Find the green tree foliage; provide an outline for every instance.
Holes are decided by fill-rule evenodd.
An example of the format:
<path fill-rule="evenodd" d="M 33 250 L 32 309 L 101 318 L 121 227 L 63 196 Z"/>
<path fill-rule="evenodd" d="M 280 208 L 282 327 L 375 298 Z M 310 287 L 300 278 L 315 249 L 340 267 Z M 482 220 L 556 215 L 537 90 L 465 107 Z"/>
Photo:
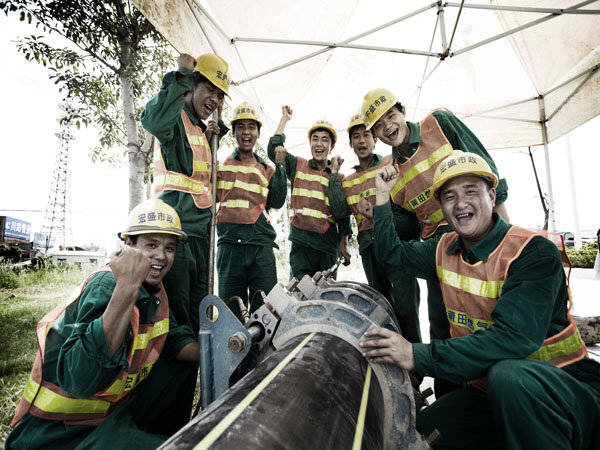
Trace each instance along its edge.
<path fill-rule="evenodd" d="M 158 89 L 161 77 L 169 65 L 173 66 L 174 57 L 167 43 L 148 20 L 127 1 L 117 0 L 98 1 L 88 0 L 61 0 L 47 1 L 25 0 L 0 0 L 0 9 L 6 13 L 18 15 L 19 19 L 34 24 L 42 33 L 28 36 L 18 41 L 17 46 L 28 61 L 35 61 L 48 68 L 50 77 L 73 105 L 61 118 L 62 123 L 73 123 L 78 127 L 93 124 L 99 131 L 99 146 L 91 152 L 94 159 L 113 162 L 127 153 L 130 169 L 130 207 L 143 199 L 143 186 L 152 157 L 152 142 L 139 125 L 140 108 Z M 59 46 L 54 43 L 59 41 L 50 36 L 60 36 L 67 46 Z M 134 99 L 144 99 L 138 103 Z"/>
<path fill-rule="evenodd" d="M 574 247 L 566 247 L 566 250 L 573 267 L 576 268 L 593 268 L 594 266 L 596 255 L 598 252 L 598 246 L 597 242 L 593 242 L 587 244 L 583 246 L 578 250 Z"/>

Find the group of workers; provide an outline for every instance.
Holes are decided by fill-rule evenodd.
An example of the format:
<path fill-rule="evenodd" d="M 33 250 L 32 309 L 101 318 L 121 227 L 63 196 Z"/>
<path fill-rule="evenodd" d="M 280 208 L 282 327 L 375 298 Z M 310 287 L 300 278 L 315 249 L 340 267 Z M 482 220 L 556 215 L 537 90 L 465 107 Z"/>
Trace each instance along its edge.
<path fill-rule="evenodd" d="M 77 296 L 49 312 L 37 325 L 38 353 L 5 448 L 154 448 L 187 422 L 190 414 L 198 362 L 199 303 L 206 294 L 213 182 L 217 185 L 217 266 L 220 297 L 226 302 L 238 296 L 254 311 L 276 282 L 275 236 L 267 211 L 285 204 L 288 179 L 291 183 L 290 276 L 298 279 L 333 266 L 339 257 L 349 258 L 350 215 L 356 219 L 360 255 L 369 284 L 388 298 L 398 319 L 401 335 L 382 328 L 369 330 L 360 344 L 371 363 L 394 364 L 435 380 L 436 401 L 417 414 L 417 429 L 423 434 L 441 432 L 434 448 L 600 449 L 600 364 L 590 358 L 570 314 L 571 300 L 559 244 L 553 235 L 510 225 L 505 207 L 508 186 L 478 138 L 448 110 L 435 110 L 418 123 L 406 122 L 404 107 L 387 88 L 367 92 L 360 112 L 351 116 L 347 131 L 358 162 L 351 174 L 341 174 L 342 158 L 330 155 L 338 140 L 336 129 L 326 120 L 319 120 L 307 131 L 312 159 L 292 155 L 285 147 L 285 128 L 293 113 L 289 106 L 282 106 L 282 118 L 268 145 L 269 164 L 254 151 L 263 124 L 254 107 L 246 102 L 235 109 L 231 127 L 238 148 L 218 166 L 216 179 L 212 179 L 212 156 L 208 141 L 229 131 L 225 124 L 208 119 L 213 112 L 221 109 L 229 87 L 227 62 L 212 53 L 196 58 L 183 54 L 178 57 L 178 70 L 165 74 L 160 92 L 146 105 L 141 122 L 160 144 L 160 160 L 155 163 L 155 196 L 131 211 L 128 225 L 120 235 L 125 245 L 106 267 L 88 277 Z M 418 313 L 420 295 L 416 277 L 427 279 L 431 343 L 421 343 Z M 392 148 L 388 156 L 372 153 L 378 139 Z M 228 302 L 233 312 L 240 314 L 237 301 Z"/>

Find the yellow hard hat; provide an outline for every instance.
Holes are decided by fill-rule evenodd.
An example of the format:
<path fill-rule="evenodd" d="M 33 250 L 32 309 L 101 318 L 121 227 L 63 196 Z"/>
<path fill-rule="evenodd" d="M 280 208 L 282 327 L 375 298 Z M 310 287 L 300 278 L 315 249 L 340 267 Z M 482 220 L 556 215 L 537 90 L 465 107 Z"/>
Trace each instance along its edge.
<path fill-rule="evenodd" d="M 457 177 L 467 175 L 479 176 L 487 179 L 492 182 L 494 189 L 498 184 L 498 179 L 484 159 L 479 155 L 472 153 L 464 152 L 460 150 L 455 150 L 439 164 L 434 174 L 432 188 L 431 188 L 435 198 L 439 200 L 439 192 L 444 185 L 450 180 Z"/>
<path fill-rule="evenodd" d="M 195 71 L 197 71 L 209 80 L 214 85 L 221 90 L 229 97 L 229 85 L 228 64 L 224 59 L 215 54 L 203 54 L 197 58 L 196 62 Z"/>
<path fill-rule="evenodd" d="M 361 112 L 360 110 L 351 116 L 347 129 L 348 133 L 350 132 L 352 128 L 358 125 L 365 125 L 365 123 Z"/>
<path fill-rule="evenodd" d="M 245 119 L 250 119 L 255 121 L 258 123 L 259 129 L 262 125 L 262 122 L 261 122 L 257 113 L 254 107 L 246 102 L 244 102 L 237 107 L 236 106 L 234 113 L 234 117 L 231 122 L 232 128 L 234 127 L 234 123 L 238 120 Z"/>
<path fill-rule="evenodd" d="M 308 139 L 310 140 L 313 132 L 318 129 L 321 128 L 325 129 L 331 132 L 333 136 L 333 143 L 331 144 L 335 144 L 337 140 L 337 134 L 332 124 L 326 119 L 318 119 L 312 126 L 308 131 Z"/>
<path fill-rule="evenodd" d="M 128 236 L 144 234 L 157 233 L 171 234 L 181 238 L 187 237 L 186 233 L 182 230 L 180 219 L 176 211 L 170 206 L 163 201 L 157 198 L 152 198 L 137 205 L 130 213 L 128 219 L 128 225 L 126 229 L 118 234 L 119 238 L 123 239 Z"/>
<path fill-rule="evenodd" d="M 384 88 L 379 88 L 370 91 L 365 94 L 361 110 L 364 120 L 365 125 L 368 131 L 391 107 L 392 107 L 397 103 L 396 98 L 392 92 Z"/>

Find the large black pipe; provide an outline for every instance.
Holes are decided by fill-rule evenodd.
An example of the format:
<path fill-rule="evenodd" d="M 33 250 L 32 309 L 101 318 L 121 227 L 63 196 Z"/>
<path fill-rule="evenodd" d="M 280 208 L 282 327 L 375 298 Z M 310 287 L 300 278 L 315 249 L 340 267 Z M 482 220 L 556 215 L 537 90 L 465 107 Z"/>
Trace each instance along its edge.
<path fill-rule="evenodd" d="M 359 351 L 343 340 L 331 335 L 317 333 L 304 345 L 252 402 L 245 402 L 249 393 L 283 361 L 308 335 L 298 336 L 273 353 L 257 367 L 164 444 L 163 449 L 182 449 L 193 448 L 203 440 L 212 429 L 217 438 L 210 448 L 217 449 L 328 449 L 351 448 L 355 437 L 368 364 Z M 362 436 L 362 449 L 378 449 L 383 447 L 383 398 L 376 376 L 371 376 L 370 386 Z M 240 408 L 248 403 L 231 425 L 225 427 L 221 422 L 236 406 Z"/>

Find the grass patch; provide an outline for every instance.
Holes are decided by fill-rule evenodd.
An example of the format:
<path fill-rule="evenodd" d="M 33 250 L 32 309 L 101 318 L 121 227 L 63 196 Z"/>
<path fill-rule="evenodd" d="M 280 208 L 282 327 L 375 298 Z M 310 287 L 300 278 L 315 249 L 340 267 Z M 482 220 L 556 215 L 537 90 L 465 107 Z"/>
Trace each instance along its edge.
<path fill-rule="evenodd" d="M 0 349 L 0 446 L 2 446 L 7 435 L 10 431 L 10 422 L 27 381 L 37 350 L 35 331 L 35 325 L 47 312 L 74 293 L 85 277 L 92 272 L 94 268 L 77 266 L 51 266 L 40 270 L 15 273 L 18 279 L 18 287 L 10 289 L 0 289 L 0 340 L 1 344 Z"/>

